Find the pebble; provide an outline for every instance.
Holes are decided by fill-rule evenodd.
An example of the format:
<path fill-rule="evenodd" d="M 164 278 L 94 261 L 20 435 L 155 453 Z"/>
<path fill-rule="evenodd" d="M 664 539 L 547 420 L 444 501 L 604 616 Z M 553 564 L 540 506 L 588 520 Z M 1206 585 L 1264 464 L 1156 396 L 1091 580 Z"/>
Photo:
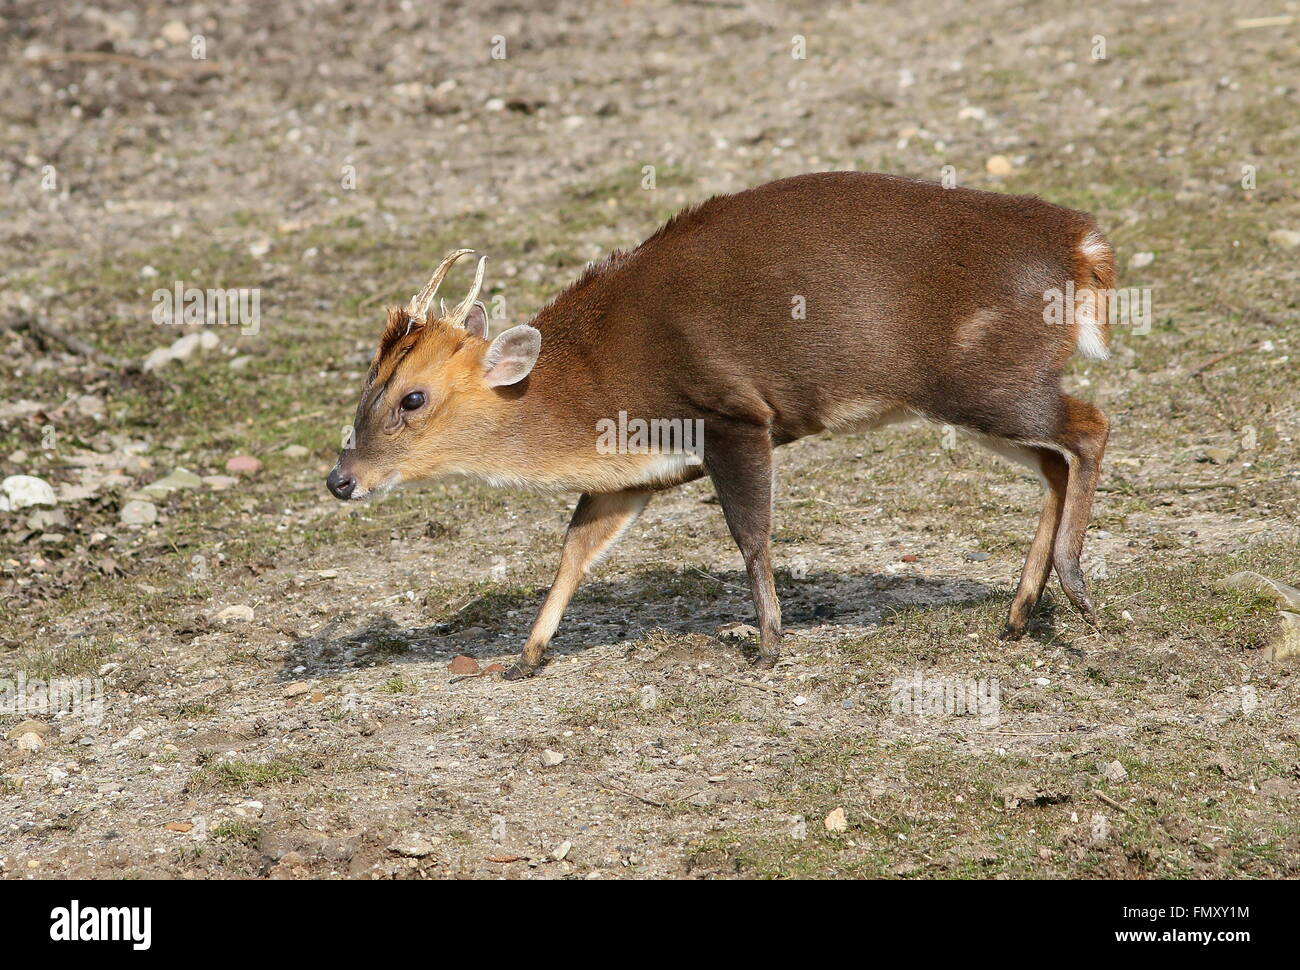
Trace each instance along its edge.
<path fill-rule="evenodd" d="M 1300 654 L 1300 613 L 1282 610 L 1277 613 L 1281 623 L 1279 631 L 1273 641 L 1266 647 L 1265 652 L 1266 657 L 1271 660 L 1280 660 L 1295 656 Z"/>
<path fill-rule="evenodd" d="M 37 505 L 53 506 L 57 504 L 55 492 L 48 482 L 38 477 L 23 475 L 13 475 L 4 479 L 0 486 L 4 494 L 0 498 L 0 511 L 16 510 Z"/>
<path fill-rule="evenodd" d="M 560 861 L 564 860 L 572 849 L 572 842 L 567 840 L 561 843 L 553 849 L 550 855 L 554 861 Z"/>
<path fill-rule="evenodd" d="M 158 516 L 157 508 L 152 502 L 141 500 L 132 500 L 125 503 L 120 510 L 119 518 L 122 523 L 128 525 L 146 525 L 156 523 Z"/>
<path fill-rule="evenodd" d="M 552 767 L 557 766 L 565 760 L 565 755 L 551 749 L 544 749 L 541 755 L 541 761 L 544 766 Z"/>
<path fill-rule="evenodd" d="M 722 627 L 717 631 L 717 635 L 720 639 L 741 641 L 746 640 L 757 640 L 760 636 L 759 631 L 751 625 L 745 624 L 732 624 Z"/>
<path fill-rule="evenodd" d="M 1011 161 L 1006 155 L 993 155 L 986 160 L 985 167 L 988 173 L 994 175 L 1006 175 L 1012 173 L 1014 169 Z"/>
<path fill-rule="evenodd" d="M 43 722 L 29 719 L 20 722 L 10 729 L 6 736 L 10 740 L 15 740 L 25 734 L 36 734 L 42 738 L 50 734 L 52 729 L 49 725 Z"/>
<path fill-rule="evenodd" d="M 479 663 L 472 657 L 463 654 L 455 657 L 449 662 L 449 670 L 454 675 L 473 675 L 479 673 L 480 669 Z"/>
<path fill-rule="evenodd" d="M 241 604 L 237 604 L 226 607 L 215 615 L 215 620 L 222 623 L 229 622 L 251 622 L 255 617 L 254 611 L 251 607 Z"/>
<path fill-rule="evenodd" d="M 231 458 L 226 462 L 225 467 L 227 471 L 238 474 L 250 474 L 255 473 L 262 468 L 262 462 L 254 457 L 246 455 L 238 455 Z"/>
<path fill-rule="evenodd" d="M 224 475 L 211 475 L 202 477 L 202 482 L 211 488 L 218 491 L 230 488 L 238 484 L 239 480 L 237 477 Z"/>
<path fill-rule="evenodd" d="M 174 490 L 193 489 L 200 487 L 203 483 L 202 479 L 198 476 L 184 468 L 177 468 L 168 475 L 144 487 L 143 491 L 163 495 Z"/>
<path fill-rule="evenodd" d="M 1276 229 L 1269 233 L 1267 238 L 1270 243 L 1281 248 L 1293 249 L 1300 246 L 1300 231 L 1285 229 Z"/>
<path fill-rule="evenodd" d="M 1103 778 L 1109 781 L 1116 783 L 1122 782 L 1128 779 L 1128 773 L 1124 766 L 1117 760 L 1099 765 L 1099 771 Z"/>
<path fill-rule="evenodd" d="M 310 453 L 309 449 L 301 445 L 293 444 L 284 448 L 282 453 L 286 456 L 292 458 L 300 458 L 307 457 Z"/>
<path fill-rule="evenodd" d="M 19 750 L 35 753 L 39 751 L 44 747 L 45 743 L 43 739 L 40 735 L 33 732 L 28 732 L 18 736 L 15 743 Z"/>
<path fill-rule="evenodd" d="M 1280 607 L 1293 610 L 1300 610 L 1300 589 L 1270 578 L 1254 571 L 1241 571 L 1228 576 L 1224 581 L 1225 585 L 1233 588 L 1247 590 L 1256 590 L 1276 600 Z"/>
<path fill-rule="evenodd" d="M 288 698 L 302 695 L 311 691 L 311 685 L 305 682 L 297 682 L 290 684 L 283 688 L 282 692 L 282 696 Z"/>
<path fill-rule="evenodd" d="M 172 44 L 181 44 L 188 43 L 191 39 L 191 33 L 189 29 L 182 21 L 172 20 L 165 23 L 160 32 L 163 39 Z"/>
<path fill-rule="evenodd" d="M 1146 251 L 1134 253 L 1130 260 L 1130 266 L 1133 268 L 1143 268 L 1152 264 L 1155 259 L 1155 254 L 1151 252 Z"/>
<path fill-rule="evenodd" d="M 169 346 L 154 349 L 143 359 L 142 370 L 148 372 L 160 369 L 173 361 L 188 358 L 198 347 L 207 350 L 215 348 L 219 342 L 217 335 L 209 331 L 198 333 L 191 333 L 179 338 Z"/>
<path fill-rule="evenodd" d="M 828 832 L 845 832 L 848 828 L 848 822 L 845 810 L 841 807 L 837 807 L 830 812 L 824 819 L 824 826 Z"/>

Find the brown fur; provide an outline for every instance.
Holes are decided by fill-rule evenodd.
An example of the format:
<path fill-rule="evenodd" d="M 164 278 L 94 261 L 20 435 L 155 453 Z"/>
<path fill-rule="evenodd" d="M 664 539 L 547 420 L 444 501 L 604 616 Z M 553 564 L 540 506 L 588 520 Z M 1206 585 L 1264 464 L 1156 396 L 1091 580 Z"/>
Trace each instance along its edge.
<path fill-rule="evenodd" d="M 1115 284 L 1111 253 L 1089 216 L 1027 196 L 1007 196 L 882 175 L 839 172 L 799 176 L 707 201 L 674 217 L 638 247 L 593 266 L 531 321 L 542 334 L 541 353 L 530 375 L 513 387 L 487 388 L 480 378 L 487 342 L 435 319 L 416 321 L 392 310 L 358 411 L 356 452 L 343 457 L 367 490 L 395 475 L 404 482 L 456 470 L 506 482 L 608 495 L 655 490 L 710 473 L 749 568 L 764 630 L 763 655 L 773 657 L 780 624 L 766 551 L 770 512 L 757 509 L 769 471 L 767 449 L 834 426 L 916 414 L 997 440 L 1042 471 L 1051 488 L 1008 626 L 1009 636 L 1021 632 L 1053 561 L 1070 598 L 1091 616 L 1077 561 L 1108 428 L 1100 411 L 1061 393 L 1061 369 L 1075 348 L 1078 328 L 1044 321 L 1044 293 L 1052 288 L 1109 289 Z M 629 418 L 703 420 L 704 466 L 655 462 L 651 456 L 597 454 L 597 423 L 624 410 Z M 415 385 L 429 390 L 440 402 L 417 421 L 393 420 L 397 401 Z M 795 297 L 805 300 L 806 318 L 791 314 Z M 1107 334 L 1104 302 L 1099 301 L 1101 332 Z"/>

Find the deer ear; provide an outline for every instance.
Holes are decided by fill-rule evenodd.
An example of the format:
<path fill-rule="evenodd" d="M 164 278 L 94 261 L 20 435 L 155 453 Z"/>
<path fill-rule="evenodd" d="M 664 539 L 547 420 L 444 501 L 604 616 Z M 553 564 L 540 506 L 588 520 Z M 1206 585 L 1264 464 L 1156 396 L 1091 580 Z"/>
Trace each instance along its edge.
<path fill-rule="evenodd" d="M 487 385 L 492 387 L 516 384 L 528 376 L 537 361 L 541 345 L 541 333 L 529 325 L 518 325 L 503 332 L 493 340 L 484 358 L 484 378 Z"/>
<path fill-rule="evenodd" d="M 475 301 L 467 315 L 464 326 L 469 333 L 482 339 L 486 339 L 488 331 L 488 319 L 485 305 L 479 301 Z"/>

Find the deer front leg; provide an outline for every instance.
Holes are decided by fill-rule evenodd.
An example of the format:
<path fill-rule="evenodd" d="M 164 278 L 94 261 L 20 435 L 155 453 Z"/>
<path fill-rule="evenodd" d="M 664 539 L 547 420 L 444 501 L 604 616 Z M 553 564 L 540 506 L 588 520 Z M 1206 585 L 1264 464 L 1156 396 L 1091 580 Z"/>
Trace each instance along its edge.
<path fill-rule="evenodd" d="M 614 493 L 598 494 L 584 493 L 579 501 L 567 530 L 557 575 L 535 620 L 521 656 L 503 675 L 506 680 L 519 680 L 529 677 L 540 667 L 544 653 L 576 589 L 588 572 L 638 518 L 652 496 L 650 491 L 627 490 Z"/>
<path fill-rule="evenodd" d="M 712 479 L 730 531 L 741 552 L 746 566 L 760 631 L 760 652 L 755 665 L 764 668 L 773 667 L 779 656 L 781 633 L 781 612 L 771 568 L 770 543 L 772 512 L 772 449 L 770 436 L 766 426 L 706 428 L 705 463 Z"/>

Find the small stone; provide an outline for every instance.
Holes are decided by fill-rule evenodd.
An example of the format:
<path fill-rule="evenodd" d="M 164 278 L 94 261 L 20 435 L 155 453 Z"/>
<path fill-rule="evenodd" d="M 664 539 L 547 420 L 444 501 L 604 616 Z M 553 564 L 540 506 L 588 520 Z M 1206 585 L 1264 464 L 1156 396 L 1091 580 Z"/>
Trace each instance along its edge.
<path fill-rule="evenodd" d="M 806 704 L 808 699 L 802 695 L 797 695 L 792 699 L 792 703 L 796 706 L 802 706 Z"/>
<path fill-rule="evenodd" d="M 725 626 L 718 629 L 717 634 L 718 638 L 724 640 L 742 641 L 749 640 L 757 640 L 761 637 L 759 631 L 751 625 L 738 623 Z"/>
<path fill-rule="evenodd" d="M 1151 252 L 1140 252 L 1134 253 L 1130 260 L 1130 266 L 1133 268 L 1143 268 L 1152 264 L 1155 259 L 1155 254 Z"/>
<path fill-rule="evenodd" d="M 40 735 L 33 732 L 28 732 L 17 736 L 15 743 L 19 750 L 34 753 L 39 751 L 43 748 L 45 743 L 43 739 Z"/>
<path fill-rule="evenodd" d="M 164 40 L 172 44 L 181 44 L 188 43 L 192 37 L 189 28 L 180 20 L 171 20 L 164 24 L 160 33 Z"/>
<path fill-rule="evenodd" d="M 119 792 L 123 790 L 123 783 L 115 781 L 101 783 L 96 789 L 99 794 L 111 794 Z"/>
<path fill-rule="evenodd" d="M 299 696 L 310 692 L 312 688 L 307 682 L 296 682 L 285 686 L 282 690 L 282 697 L 289 698 Z"/>
<path fill-rule="evenodd" d="M 1006 175 L 1012 173 L 1014 169 L 1011 161 L 1006 155 L 993 155 L 986 160 L 985 166 L 988 173 L 994 175 Z"/>
<path fill-rule="evenodd" d="M 554 861 L 560 861 L 564 860 L 572 849 L 572 842 L 567 840 L 561 843 L 553 849 L 550 855 Z"/>
<path fill-rule="evenodd" d="M 551 749 L 544 749 L 541 755 L 541 761 L 544 766 L 551 767 L 557 766 L 565 760 L 565 755 Z"/>
<path fill-rule="evenodd" d="M 1231 575 L 1224 580 L 1224 584 L 1231 588 L 1249 590 L 1254 589 L 1274 599 L 1280 607 L 1292 610 L 1300 610 L 1300 589 L 1251 571 L 1241 571 Z"/>
<path fill-rule="evenodd" d="M 848 828 L 848 822 L 845 810 L 841 807 L 837 807 L 830 812 L 824 819 L 824 825 L 827 831 L 834 832 L 845 832 Z"/>
<path fill-rule="evenodd" d="M 1277 229 L 1270 232 L 1267 237 L 1269 242 L 1278 247 L 1283 248 L 1292 249 L 1300 246 L 1300 231 L 1285 229 Z"/>
<path fill-rule="evenodd" d="M 974 551 L 964 553 L 964 557 L 969 561 L 978 562 L 986 561 L 990 558 L 990 554 L 985 552 Z"/>
<path fill-rule="evenodd" d="M 1293 656 L 1300 655 L 1300 613 L 1282 610 L 1278 613 L 1281 623 L 1280 630 L 1274 639 L 1266 648 L 1266 657 L 1271 660 L 1282 660 Z"/>
<path fill-rule="evenodd" d="M 199 488 L 203 483 L 202 479 L 198 476 L 184 468 L 177 468 L 168 475 L 146 486 L 143 491 L 164 495 L 170 491 Z"/>
<path fill-rule="evenodd" d="M 292 458 L 302 458 L 307 457 L 310 453 L 309 449 L 301 445 L 293 444 L 284 448 L 282 453 L 286 456 Z"/>
<path fill-rule="evenodd" d="M 119 519 L 124 525 L 147 525 L 155 523 L 158 517 L 157 507 L 151 502 L 142 500 L 132 500 L 125 503 L 120 510 Z"/>
<path fill-rule="evenodd" d="M 246 455 L 238 455 L 229 459 L 225 465 L 227 471 L 238 474 L 254 474 L 262 468 L 262 462 L 254 457 Z"/>
<path fill-rule="evenodd" d="M 472 657 L 463 654 L 455 657 L 449 662 L 449 670 L 454 675 L 473 675 L 479 673 L 480 669 L 479 663 Z"/>
<path fill-rule="evenodd" d="M 254 610 L 249 606 L 241 604 L 236 604 L 227 607 L 218 612 L 214 618 L 218 623 L 237 622 L 250 622 L 255 618 Z"/>
<path fill-rule="evenodd" d="M 43 531 L 58 527 L 67 525 L 67 518 L 63 509 L 41 507 L 27 517 L 25 524 L 28 529 Z"/>
<path fill-rule="evenodd" d="M 188 822 L 170 822 L 165 824 L 164 828 L 169 831 L 181 833 L 187 833 L 192 831 L 194 827 L 192 823 Z"/>
<path fill-rule="evenodd" d="M 55 492 L 48 482 L 38 477 L 23 475 L 13 475 L 4 479 L 0 486 L 4 494 L 0 501 L 0 510 L 15 510 L 37 505 L 53 506 L 57 504 Z"/>
<path fill-rule="evenodd" d="M 1103 778 L 1114 783 L 1119 783 L 1127 780 L 1129 776 L 1127 771 L 1121 762 L 1117 760 L 1099 765 L 1099 771 Z"/>
<path fill-rule="evenodd" d="M 225 490 L 238 484 L 239 480 L 237 477 L 224 475 L 212 475 L 202 477 L 202 482 L 214 490 Z"/>
<path fill-rule="evenodd" d="M 51 726 L 41 721 L 28 719 L 20 722 L 8 731 L 6 737 L 10 740 L 15 740 L 25 734 L 35 734 L 43 738 L 49 735 L 52 730 Z"/>

